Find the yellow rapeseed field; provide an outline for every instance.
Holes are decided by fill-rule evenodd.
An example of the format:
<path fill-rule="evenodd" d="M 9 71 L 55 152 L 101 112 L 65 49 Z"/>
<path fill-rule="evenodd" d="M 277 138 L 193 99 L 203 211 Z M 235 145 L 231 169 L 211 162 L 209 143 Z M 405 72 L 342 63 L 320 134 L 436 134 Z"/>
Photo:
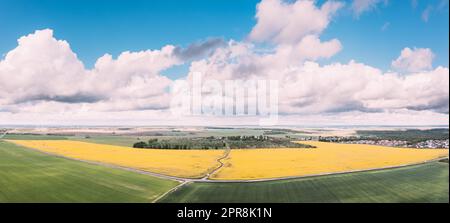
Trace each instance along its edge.
<path fill-rule="evenodd" d="M 278 178 L 278 177 L 301 176 L 370 169 L 402 165 L 416 163 L 433 159 L 444 156 L 448 156 L 449 149 L 412 149 L 387 147 L 366 145 L 353 145 L 307 141 L 301 143 L 310 144 L 318 148 L 310 149 L 244 149 L 232 150 L 229 157 L 225 162 L 225 166 L 211 178 L 225 180 Z"/>
<path fill-rule="evenodd" d="M 196 178 L 201 177 L 219 165 L 217 159 L 224 154 L 224 150 L 174 150 L 152 149 L 138 149 L 126 147 L 98 144 L 66 140 L 9 140 L 9 141 L 26 147 L 33 148 L 43 151 L 68 157 L 84 160 L 101 162 L 153 172 L 172 176 L 192 178 Z"/>

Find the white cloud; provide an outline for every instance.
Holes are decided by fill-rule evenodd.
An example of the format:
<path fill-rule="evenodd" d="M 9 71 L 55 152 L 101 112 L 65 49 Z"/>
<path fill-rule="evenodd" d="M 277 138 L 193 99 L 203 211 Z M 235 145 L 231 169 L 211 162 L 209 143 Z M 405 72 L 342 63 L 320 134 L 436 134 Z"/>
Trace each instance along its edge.
<path fill-rule="evenodd" d="M 326 1 L 321 7 L 317 7 L 314 1 L 306 0 L 299 0 L 292 3 L 288 3 L 281 0 L 263 0 L 258 4 L 256 17 L 257 23 L 253 28 L 249 36 L 250 39 L 256 41 L 270 41 L 276 43 L 292 44 L 301 41 L 304 36 L 311 35 L 318 35 L 327 27 L 332 17 L 343 5 L 342 3 L 333 1 Z"/>
<path fill-rule="evenodd" d="M 320 6 L 315 6 L 316 1 L 306 0 L 300 0 L 290 3 L 280 0 L 264 0 L 258 4 L 256 13 L 257 23 L 253 28 L 249 35 L 249 39 L 257 42 L 269 42 L 274 44 L 275 55 L 267 55 L 267 58 L 257 58 L 253 55 L 253 61 L 243 66 L 255 66 L 256 63 L 263 63 L 271 58 L 277 58 L 277 65 L 284 66 L 301 63 L 306 59 L 316 60 L 322 58 L 330 58 L 342 49 L 342 45 L 338 39 L 334 39 L 326 41 L 320 41 L 320 34 L 326 29 L 332 18 L 339 9 L 343 7 L 343 2 L 327 1 Z"/>
<path fill-rule="evenodd" d="M 304 58 L 309 59 L 316 60 L 320 58 L 329 58 L 342 50 L 342 46 L 339 40 L 335 39 L 325 42 L 321 42 L 317 36 L 310 35 L 305 37 L 295 46 L 295 50 L 301 54 Z"/>
<path fill-rule="evenodd" d="M 392 67 L 397 70 L 402 71 L 410 72 L 414 72 L 431 69 L 433 60 L 435 56 L 432 51 L 428 48 L 413 48 L 415 49 L 408 48 L 404 48 L 401 52 L 400 56 L 396 60 L 392 61 Z"/>
<path fill-rule="evenodd" d="M 389 2 L 386 0 L 353 0 L 351 7 L 355 16 L 358 17 L 363 13 L 367 11 L 370 11 L 376 8 L 379 3 L 384 3 L 385 5 Z"/>
<path fill-rule="evenodd" d="M 27 110 L 38 112 L 45 112 L 50 110 L 63 111 L 74 108 L 110 111 L 111 110 L 160 109 L 168 106 L 168 93 L 166 88 L 171 85 L 171 80 L 158 74 L 163 70 L 181 62 L 172 53 L 175 47 L 171 46 L 166 46 L 159 50 L 135 52 L 124 52 L 115 60 L 108 54 L 98 59 L 94 69 L 90 70 L 85 69 L 82 63 L 72 51 L 66 41 L 54 39 L 52 30 L 44 29 L 20 38 L 17 47 L 6 54 L 5 58 L 0 61 L 0 102 L 1 110 L 6 111 L 19 112 Z"/>
<path fill-rule="evenodd" d="M 180 117 L 178 120 L 168 116 L 166 111 L 133 111 L 111 112 L 106 113 L 102 112 L 89 112 L 41 113 L 0 113 L 0 120 L 2 124 L 11 125 L 27 125 L 31 124 L 40 125 L 99 125 L 106 126 L 111 125 L 116 126 L 120 125 L 129 126 L 135 125 L 139 126 L 148 125 L 155 125 L 159 126 L 166 125 L 181 126 L 179 125 L 194 126 L 198 125 L 203 126 L 207 123 L 210 125 L 253 125 L 258 122 L 258 117 L 204 117 L 200 116 L 194 117 Z M 449 115 L 427 111 L 419 111 L 401 110 L 394 112 L 383 112 L 377 113 L 357 112 L 346 112 L 337 114 L 285 115 L 279 117 L 279 125 L 318 126 L 347 125 L 441 125 L 449 122 Z"/>
<path fill-rule="evenodd" d="M 379 69 L 353 61 L 347 64 L 336 63 L 322 66 L 315 62 L 307 61 L 301 64 L 288 66 L 280 60 L 278 53 L 254 54 L 250 49 L 239 54 L 233 53 L 237 48 L 238 43 L 231 43 L 229 48 L 218 51 L 210 58 L 195 62 L 191 67 L 192 72 L 197 71 L 203 73 L 205 79 L 224 80 L 230 79 L 253 80 L 278 80 L 280 85 L 280 111 L 284 114 L 299 114 L 304 115 L 351 112 L 353 111 L 373 113 L 392 112 L 406 110 L 415 111 L 430 110 L 440 113 L 448 113 L 449 85 L 448 86 L 449 72 L 448 68 L 439 67 L 434 70 L 409 73 L 405 75 L 397 73 L 386 73 Z"/>

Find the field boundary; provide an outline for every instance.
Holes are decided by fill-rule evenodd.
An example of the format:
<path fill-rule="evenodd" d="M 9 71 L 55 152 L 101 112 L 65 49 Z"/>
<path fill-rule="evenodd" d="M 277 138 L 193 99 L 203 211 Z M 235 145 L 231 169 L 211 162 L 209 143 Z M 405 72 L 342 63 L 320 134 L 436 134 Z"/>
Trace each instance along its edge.
<path fill-rule="evenodd" d="M 333 172 L 317 174 L 308 175 L 294 176 L 285 177 L 271 178 L 258 179 L 254 179 L 244 180 L 246 179 L 238 180 L 219 180 L 221 179 L 215 180 L 204 181 L 203 182 L 216 183 L 244 183 L 261 182 L 265 182 L 281 180 L 287 180 L 296 179 L 309 178 L 325 176 L 340 175 L 345 174 L 358 173 L 374 171 L 388 170 L 393 169 L 414 166 L 421 165 L 438 161 L 450 158 L 447 156 L 445 157 L 440 157 L 433 159 L 420 162 L 413 163 L 400 165 L 383 167 L 377 168 L 373 168 L 349 171 Z M 196 181 L 198 182 L 202 182 L 202 181 Z"/>
<path fill-rule="evenodd" d="M 11 143 L 20 147 L 28 149 L 45 154 L 65 159 L 82 162 L 90 164 L 103 166 L 113 168 L 125 170 L 137 173 L 143 174 L 160 178 L 172 180 L 180 182 L 183 182 L 190 178 L 185 178 L 173 176 L 166 175 L 158 173 L 128 167 L 112 164 L 102 162 L 86 160 L 61 155 L 54 153 L 48 152 L 33 148 L 24 146 L 16 143 L 5 140 L 3 140 L 9 143 Z"/>
<path fill-rule="evenodd" d="M 152 203 L 156 203 L 164 197 L 168 195 L 173 192 L 174 192 L 185 185 L 186 185 L 192 182 L 193 181 L 185 181 L 183 182 L 175 187 L 174 187 L 171 189 L 167 191 L 152 201 Z"/>
<path fill-rule="evenodd" d="M 134 172 L 160 178 L 177 181 L 184 185 L 183 183 L 192 182 L 220 183 L 241 183 L 264 182 L 282 180 L 286 180 L 307 178 L 325 176 L 339 175 L 343 174 L 358 173 L 372 171 L 386 170 L 405 167 L 420 165 L 433 162 L 439 161 L 443 159 L 448 159 L 450 156 L 444 156 L 429 160 L 413 163 L 391 166 L 377 168 L 373 168 L 357 170 L 334 172 L 306 175 L 294 176 L 280 177 L 274 178 L 252 179 L 223 180 L 217 179 L 212 179 L 208 178 L 211 172 L 205 176 L 201 178 L 186 178 L 167 175 L 139 169 L 101 162 L 96 161 L 92 161 L 69 157 L 49 152 L 43 151 L 37 149 L 24 146 L 5 140 L 6 142 L 15 144 L 23 148 L 32 150 L 49 155 L 71 160 L 78 161 L 90 164 L 99 165 L 107 167 L 120 169 Z M 220 161 L 227 157 L 228 157 L 229 153 L 227 153 L 217 160 L 221 165 L 213 170 L 212 172 L 216 172 L 225 165 Z"/>
<path fill-rule="evenodd" d="M 217 172 L 225 165 L 222 161 L 222 160 L 226 159 L 229 155 L 231 151 L 230 147 L 227 145 L 224 155 L 220 157 L 216 160 L 219 164 L 220 165 L 208 173 L 202 178 L 199 180 L 210 180 L 210 178 L 209 177 Z"/>

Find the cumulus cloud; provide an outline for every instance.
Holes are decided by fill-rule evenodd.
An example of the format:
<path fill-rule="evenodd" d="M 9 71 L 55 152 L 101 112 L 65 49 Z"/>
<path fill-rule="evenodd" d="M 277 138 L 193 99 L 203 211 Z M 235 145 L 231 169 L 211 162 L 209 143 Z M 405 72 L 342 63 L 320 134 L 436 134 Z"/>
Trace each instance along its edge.
<path fill-rule="evenodd" d="M 405 48 L 399 58 L 392 62 L 392 66 L 400 73 L 386 73 L 379 69 L 353 61 L 346 64 L 337 63 L 328 65 L 319 65 L 315 60 L 322 58 L 329 58 L 341 50 L 342 46 L 339 40 L 321 41 L 320 34 L 327 26 L 332 16 L 341 5 L 329 2 L 324 3 L 321 7 L 316 7 L 313 1 L 298 1 L 291 3 L 274 0 L 267 0 L 260 3 L 257 8 L 257 23 L 250 34 L 250 39 L 256 41 L 270 41 L 275 45 L 272 51 L 258 52 L 252 43 L 246 43 L 230 41 L 227 46 L 215 51 L 210 57 L 193 62 L 190 68 L 191 73 L 198 72 L 203 73 L 203 78 L 218 80 L 278 80 L 280 85 L 280 112 L 286 115 L 333 114 L 351 112 L 378 113 L 393 113 L 403 111 L 431 111 L 439 113 L 448 113 L 448 68 L 439 67 L 432 71 L 432 60 L 434 56 L 430 49 L 413 49 Z M 311 14 L 322 19 L 319 23 L 310 22 L 302 23 L 302 19 L 307 21 Z M 291 25 L 300 27 L 297 33 L 288 31 Z M 283 15 L 285 19 L 276 19 L 278 15 Z"/>
<path fill-rule="evenodd" d="M 34 107 L 38 110 L 44 112 L 51 109 L 55 109 L 59 111 L 71 108 L 66 104 L 78 104 L 85 109 L 103 110 L 144 109 L 167 107 L 164 103 L 168 96 L 167 87 L 171 84 L 171 80 L 158 74 L 163 70 L 180 63 L 180 59 L 173 55 L 174 46 L 166 46 L 159 50 L 150 50 L 138 52 L 124 52 L 115 59 L 110 55 L 106 54 L 97 60 L 94 69 L 88 70 L 72 51 L 69 44 L 63 40 L 58 40 L 53 37 L 53 31 L 49 29 L 35 31 L 33 34 L 21 37 L 16 48 L 7 53 L 4 59 L 0 61 L 0 105 L 5 111 L 19 112 L 27 107 Z"/>
<path fill-rule="evenodd" d="M 229 79 L 246 81 L 251 80 L 278 80 L 281 91 L 279 97 L 280 106 L 279 111 L 283 114 L 296 114 L 301 115 L 338 113 L 359 111 L 357 112 L 378 113 L 411 110 L 420 111 L 427 110 L 442 113 L 448 113 L 449 85 L 449 68 L 439 67 L 433 70 L 409 73 L 405 76 L 401 73 L 386 73 L 379 69 L 354 61 L 345 64 L 337 63 L 326 65 L 320 65 L 316 62 L 306 61 L 302 64 L 286 67 L 284 63 L 279 61 L 276 53 L 256 54 L 248 48 L 238 43 L 231 43 L 228 48 L 216 52 L 209 58 L 193 63 L 190 71 L 202 72 L 204 79 L 225 80 Z M 241 67 L 252 68 L 245 70 Z"/>
<path fill-rule="evenodd" d="M 281 0 L 263 0 L 258 4 L 256 16 L 257 24 L 253 28 L 249 36 L 250 39 L 256 41 L 270 41 L 276 43 L 297 43 L 303 39 L 306 35 L 319 35 L 328 25 L 332 16 L 343 6 L 343 3 L 332 1 L 325 2 L 321 7 L 317 7 L 314 1 L 306 0 L 300 0 L 290 3 L 285 2 Z"/>
<path fill-rule="evenodd" d="M 258 66 L 266 60 L 276 61 L 272 58 L 276 58 L 277 63 L 271 66 L 288 66 L 301 63 L 307 59 L 316 60 L 322 58 L 330 58 L 342 49 L 342 45 L 338 39 L 323 41 L 320 38 L 321 33 L 325 30 L 338 10 L 343 7 L 343 2 L 327 1 L 320 6 L 316 6 L 316 2 L 308 0 L 300 0 L 292 2 L 287 2 L 280 0 L 263 0 L 257 6 L 257 11 L 256 15 L 257 23 L 250 32 L 249 39 L 254 42 L 268 42 L 274 44 L 274 55 L 269 55 L 265 58 L 261 58 L 254 55 L 250 56 L 254 59 L 246 58 L 246 63 L 240 66 L 241 69 L 252 69 Z"/>
<path fill-rule="evenodd" d="M 329 40 L 331 41 L 321 42 L 318 36 L 310 35 L 303 38 L 295 47 L 297 52 L 302 56 L 307 59 L 316 60 L 320 58 L 329 58 L 342 50 L 342 46 L 339 40 L 335 39 Z"/>
<path fill-rule="evenodd" d="M 408 48 L 404 48 L 401 52 L 400 56 L 396 60 L 392 61 L 392 67 L 397 70 L 401 71 L 412 72 L 416 72 L 424 70 L 431 69 L 433 60 L 435 56 L 432 51 L 428 48 L 413 48 L 415 49 Z"/>

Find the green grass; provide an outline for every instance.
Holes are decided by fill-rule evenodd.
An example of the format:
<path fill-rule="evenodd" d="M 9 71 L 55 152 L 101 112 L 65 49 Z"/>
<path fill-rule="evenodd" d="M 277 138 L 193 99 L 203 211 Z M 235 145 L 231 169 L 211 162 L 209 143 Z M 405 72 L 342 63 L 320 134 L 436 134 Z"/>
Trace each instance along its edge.
<path fill-rule="evenodd" d="M 83 136 L 73 136 L 68 138 L 71 140 L 74 140 L 93 143 L 103 144 L 121 146 L 132 147 L 134 143 L 138 142 L 139 141 L 147 141 L 152 137 L 146 137 L 118 136 L 90 136 L 90 138 L 86 138 Z"/>
<path fill-rule="evenodd" d="M 69 140 L 73 140 L 94 143 L 112 145 L 129 147 L 133 147 L 133 144 L 141 141 L 148 142 L 148 140 L 157 138 L 159 140 L 166 139 L 179 138 L 183 138 L 185 137 L 177 136 L 118 136 L 120 135 L 114 136 L 102 136 L 95 135 L 89 137 L 91 138 L 87 138 L 83 136 L 74 136 L 68 137 Z"/>
<path fill-rule="evenodd" d="M 160 202 L 281 202 L 395 202 L 449 202 L 449 169 L 448 164 L 440 162 L 395 169 L 328 176 L 290 180 L 250 183 L 193 183 L 185 186 L 163 198 Z"/>
<path fill-rule="evenodd" d="M 52 156 L 46 154 L 31 150 L 0 140 L 0 203 L 5 202 L 150 202 L 157 197 L 178 184 L 174 181 L 165 180 L 133 172 L 80 162 Z"/>
<path fill-rule="evenodd" d="M 208 137 L 212 136 L 216 137 L 239 136 L 239 135 L 246 136 L 256 136 L 263 135 L 264 130 L 252 129 L 217 129 L 207 129 L 203 131 L 161 131 L 142 133 L 144 135 L 110 135 L 82 134 L 71 136 L 65 137 L 70 140 L 74 140 L 86 142 L 120 146 L 133 147 L 133 144 L 140 141 L 148 142 L 148 140 L 153 139 L 164 140 L 181 139 L 185 139 L 203 137 Z M 286 135 L 269 135 L 271 136 L 284 138 Z M 86 136 L 90 136 L 87 139 Z"/>
<path fill-rule="evenodd" d="M 1 139 L 19 140 L 63 140 L 68 138 L 66 136 L 52 135 L 46 135 L 28 134 L 7 134 Z"/>

